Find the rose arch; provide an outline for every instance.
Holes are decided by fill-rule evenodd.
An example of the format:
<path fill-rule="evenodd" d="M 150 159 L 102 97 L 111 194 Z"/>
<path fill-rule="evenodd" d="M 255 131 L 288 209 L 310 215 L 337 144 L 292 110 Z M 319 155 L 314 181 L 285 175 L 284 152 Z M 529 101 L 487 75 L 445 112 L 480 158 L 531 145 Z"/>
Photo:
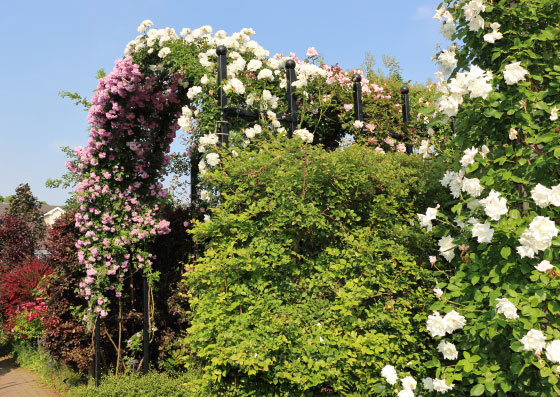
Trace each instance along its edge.
<path fill-rule="evenodd" d="M 79 284 L 79 291 L 88 301 L 88 319 L 107 317 L 111 300 L 122 296 L 125 277 L 140 270 L 151 284 L 158 276 L 152 269 L 153 258 L 147 246 L 154 236 L 169 233 L 169 222 L 158 215 L 167 192 L 163 185 L 165 168 L 171 160 L 189 170 L 193 181 L 208 168 L 220 164 L 220 155 L 236 155 L 236 150 L 256 148 L 261 140 L 286 134 L 287 125 L 275 116 L 287 112 L 285 63 L 289 59 L 295 59 L 297 78 L 292 84 L 298 96 L 298 123 L 294 136 L 308 142 L 323 144 L 327 148 L 336 148 L 351 134 L 358 132 L 354 137 L 382 152 L 392 150 L 404 151 L 404 145 L 393 138 L 404 135 L 400 120 L 400 98 L 385 86 L 378 85 L 363 76 L 360 83 L 363 94 L 363 122 L 354 119 L 352 109 L 352 74 L 357 71 L 345 72 L 339 67 L 325 64 L 314 49 L 310 49 L 306 60 L 276 54 L 272 56 L 251 38 L 255 31 L 246 28 L 228 37 L 223 30 L 212 34 L 212 28 L 205 26 L 195 30 L 185 29 L 178 36 L 173 29 L 150 29 L 151 21 L 144 21 L 138 29 L 140 35 L 126 46 L 124 58 L 116 61 L 113 71 L 100 79 L 89 110 L 88 121 L 91 125 L 88 146 L 76 148 L 77 160 L 66 165 L 81 180 L 75 190 L 80 207 L 76 217 L 76 225 L 83 234 L 77 244 L 80 263 L 86 267 L 87 277 Z M 234 117 L 228 120 L 229 144 L 227 149 L 219 145 L 221 111 L 217 98 L 220 87 L 227 96 L 229 103 L 257 115 L 253 121 Z M 181 156 L 169 156 L 170 146 L 179 128 L 186 134 L 188 150 Z M 216 48 L 221 45 L 228 49 L 226 77 L 218 87 Z M 200 200 L 211 202 L 211 189 L 200 191 Z M 199 197 L 194 190 L 192 196 L 193 202 Z M 424 123 L 418 115 L 419 125 Z"/>

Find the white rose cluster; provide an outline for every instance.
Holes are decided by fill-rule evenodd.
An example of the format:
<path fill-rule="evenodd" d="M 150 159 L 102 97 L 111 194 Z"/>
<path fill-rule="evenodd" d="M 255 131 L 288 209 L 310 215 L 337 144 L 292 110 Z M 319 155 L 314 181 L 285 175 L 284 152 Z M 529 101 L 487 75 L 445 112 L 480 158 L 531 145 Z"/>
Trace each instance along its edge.
<path fill-rule="evenodd" d="M 548 206 L 551 204 L 554 206 L 560 206 L 560 184 L 556 185 L 551 188 L 548 188 L 539 183 L 533 188 L 531 192 L 531 196 L 533 200 L 539 207 L 543 208 Z"/>
<path fill-rule="evenodd" d="M 206 150 L 206 146 L 211 145 L 216 145 L 219 141 L 219 139 L 217 135 L 212 133 L 213 134 L 207 134 L 199 138 L 198 152 L 204 153 Z"/>
<path fill-rule="evenodd" d="M 497 298 L 496 310 L 498 314 L 502 314 L 508 319 L 516 319 L 519 317 L 517 313 L 517 309 L 513 303 L 511 302 L 506 298 Z"/>
<path fill-rule="evenodd" d="M 187 132 L 191 132 L 193 126 L 192 121 L 193 123 L 193 116 L 195 116 L 197 112 L 197 111 L 193 112 L 189 107 L 190 106 L 184 106 L 182 109 L 182 113 L 178 120 L 179 127 L 184 131 Z"/>
<path fill-rule="evenodd" d="M 202 88 L 199 86 L 194 86 L 190 88 L 189 88 L 187 92 L 187 96 L 190 100 L 194 100 L 196 97 L 202 93 Z"/>
<path fill-rule="evenodd" d="M 506 65 L 503 74 L 504 78 L 507 85 L 512 85 L 518 83 L 519 81 L 526 80 L 524 76 L 530 72 L 521 66 L 520 62 L 516 62 Z"/>
<path fill-rule="evenodd" d="M 521 235 L 518 240 L 521 246 L 517 247 L 517 253 L 522 257 L 534 258 L 535 254 L 548 248 L 552 245 L 552 239 L 558 235 L 558 230 L 555 223 L 549 217 L 543 216 L 536 216 L 531 222 L 528 227 Z"/>
<path fill-rule="evenodd" d="M 432 315 L 429 315 L 426 323 L 427 329 L 431 334 L 433 338 L 439 336 L 442 337 L 447 334 L 451 334 L 455 331 L 463 328 L 466 323 L 466 319 L 453 309 L 442 318 L 438 311 L 434 311 Z"/>
<path fill-rule="evenodd" d="M 488 95 L 492 90 L 492 85 L 490 82 L 493 77 L 491 71 L 485 71 L 476 65 L 471 65 L 469 72 L 460 72 L 447 83 L 443 73 L 439 72 L 434 73 L 438 81 L 438 91 L 443 94 L 436 104 L 436 110 L 450 117 L 455 116 L 458 112 L 458 108 L 463 102 L 463 96 L 470 93 L 470 98 L 476 98 L 480 97 L 486 99 Z"/>
<path fill-rule="evenodd" d="M 500 217 L 508 212 L 507 205 L 507 201 L 504 197 L 500 197 L 500 193 L 495 191 L 492 189 L 489 194 L 485 199 L 480 200 L 480 203 L 483 207 L 485 212 L 488 217 L 495 221 L 499 221 Z"/>
<path fill-rule="evenodd" d="M 444 19 L 442 23 L 440 27 L 440 31 L 447 40 L 451 40 L 454 33 L 455 33 L 456 29 L 453 17 L 445 6 L 435 11 L 437 12 L 435 14 L 433 17 L 439 21 L 442 21 Z"/>
<path fill-rule="evenodd" d="M 437 216 L 437 211 L 439 208 L 439 204 L 434 208 L 429 207 L 426 212 L 426 214 L 417 214 L 421 226 L 427 228 L 427 231 L 431 231 L 433 226 L 432 224 L 432 220 L 435 220 Z"/>
<path fill-rule="evenodd" d="M 251 139 L 255 137 L 256 135 L 261 133 L 262 132 L 262 128 L 260 125 L 256 124 L 254 126 L 250 128 L 246 128 L 244 131 L 247 138 Z"/>
<path fill-rule="evenodd" d="M 313 134 L 306 129 L 298 129 L 293 132 L 293 136 L 298 137 L 305 143 L 312 143 L 314 138 Z"/>
<path fill-rule="evenodd" d="M 450 171 L 446 171 L 443 177 L 440 181 L 441 185 L 450 189 L 451 195 L 455 198 L 459 198 L 461 193 L 462 188 L 462 184 L 465 171 L 462 169 L 458 172 Z"/>
<path fill-rule="evenodd" d="M 220 157 L 218 153 L 209 153 L 206 157 L 206 162 L 211 166 L 217 166 L 220 162 Z"/>
<path fill-rule="evenodd" d="M 558 229 L 557 229 L 554 221 L 547 217 L 541 216 L 536 216 L 531 222 L 528 228 L 523 232 L 518 240 L 521 246 L 517 247 L 517 252 L 522 258 L 525 257 L 533 258 L 536 253 L 543 251 L 550 247 L 552 242 L 552 239 L 558 235 Z"/>

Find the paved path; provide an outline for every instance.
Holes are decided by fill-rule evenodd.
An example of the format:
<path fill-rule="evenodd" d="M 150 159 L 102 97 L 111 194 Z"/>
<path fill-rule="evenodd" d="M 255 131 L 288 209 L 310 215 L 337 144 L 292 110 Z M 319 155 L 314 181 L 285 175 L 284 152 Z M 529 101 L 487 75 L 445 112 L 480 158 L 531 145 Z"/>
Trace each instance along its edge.
<path fill-rule="evenodd" d="M 51 390 L 41 383 L 38 376 L 26 369 L 18 367 L 14 360 L 8 357 L 0 357 L 0 397 L 59 397 L 59 394 Z"/>

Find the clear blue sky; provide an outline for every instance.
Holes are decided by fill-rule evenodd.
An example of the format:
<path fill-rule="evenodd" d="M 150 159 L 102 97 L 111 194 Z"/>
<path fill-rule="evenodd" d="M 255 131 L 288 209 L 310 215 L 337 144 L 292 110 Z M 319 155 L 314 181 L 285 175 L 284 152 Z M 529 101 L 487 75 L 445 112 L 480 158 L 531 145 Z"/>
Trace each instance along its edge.
<path fill-rule="evenodd" d="M 216 30 L 223 29 L 232 34 L 244 27 L 252 27 L 256 32 L 255 40 L 272 53 L 293 51 L 301 57 L 310 45 L 323 54 L 327 63 L 338 63 L 345 69 L 357 67 L 363 62 L 366 51 L 370 51 L 381 65 L 381 54 L 393 55 L 401 63 L 404 79 L 423 83 L 437 70 L 430 60 L 436 44 L 446 42 L 439 32 L 439 24 L 432 17 L 439 2 L 431 0 L 321 0 L 278 1 L 236 0 L 111 0 L 18 1 L 0 0 L 0 7 L 5 35 L 0 66 L 0 168 L 0 196 L 11 195 L 19 183 L 29 183 L 33 192 L 38 198 L 51 204 L 63 204 L 67 197 L 67 192 L 44 188 L 47 178 L 57 178 L 65 172 L 64 157 L 58 147 L 65 145 L 73 147 L 87 144 L 87 114 L 68 100 L 57 97 L 60 90 L 77 91 L 90 98 L 96 83 L 94 76 L 101 67 L 110 72 L 115 59 L 122 56 L 125 45 L 137 35 L 136 28 L 143 19 L 151 19 L 157 28 L 174 27 L 178 33 L 184 27 L 194 28 L 208 24 Z"/>

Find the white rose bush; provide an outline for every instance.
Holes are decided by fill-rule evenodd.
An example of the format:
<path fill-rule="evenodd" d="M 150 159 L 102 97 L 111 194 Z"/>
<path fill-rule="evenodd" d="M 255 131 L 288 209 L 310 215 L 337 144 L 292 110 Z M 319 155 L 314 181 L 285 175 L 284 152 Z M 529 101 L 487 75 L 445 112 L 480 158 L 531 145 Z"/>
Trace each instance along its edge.
<path fill-rule="evenodd" d="M 552 1 L 512 1 L 498 2 L 472 0 L 468 1 L 443 1 L 434 17 L 443 22 L 442 29 L 455 43 L 435 56 L 439 66 L 436 76 L 442 97 L 435 107 L 441 118 L 454 117 L 456 126 L 455 149 L 441 150 L 449 167 L 441 182 L 449 191 L 449 201 L 434 203 L 425 214 L 419 214 L 419 224 L 439 241 L 439 255 L 449 267 L 444 269 L 437 287 L 442 291 L 426 320 L 426 333 L 434 342 L 433 358 L 424 364 L 433 374 L 421 383 L 422 394 L 542 396 L 559 395 L 560 309 L 560 285 L 557 265 L 560 260 L 560 241 L 558 234 L 560 179 L 560 125 L 554 115 L 560 101 L 560 3 Z M 397 373 L 406 372 L 407 368 L 396 368 Z M 451 320 L 445 318 L 455 312 Z"/>

